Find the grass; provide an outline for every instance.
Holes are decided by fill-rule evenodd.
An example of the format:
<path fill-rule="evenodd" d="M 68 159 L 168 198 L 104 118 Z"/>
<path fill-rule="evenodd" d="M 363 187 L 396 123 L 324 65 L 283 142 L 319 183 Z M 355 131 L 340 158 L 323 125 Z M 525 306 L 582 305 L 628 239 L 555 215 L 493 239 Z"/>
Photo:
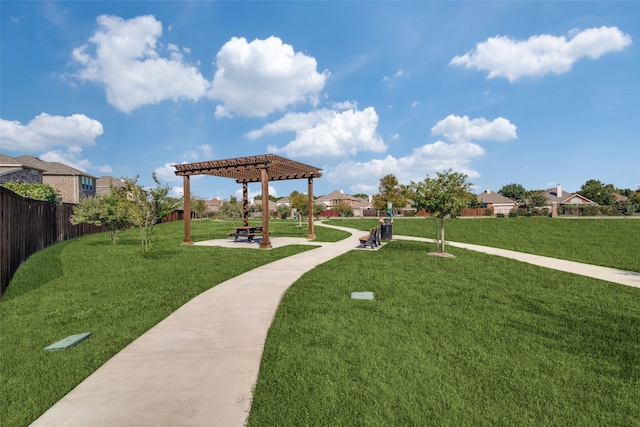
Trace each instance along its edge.
<path fill-rule="evenodd" d="M 143 257 L 137 230 L 129 230 L 123 234 L 120 245 L 112 246 L 106 234 L 93 235 L 60 243 L 30 257 L 18 270 L 0 304 L 1 329 L 0 334 L 0 425 L 5 426 L 24 426 L 30 423 L 91 373 L 128 344 L 192 298 L 223 281 L 264 264 L 307 250 L 312 247 L 300 245 L 261 251 L 253 249 L 231 249 L 182 245 L 183 222 L 157 225 L 153 253 Z M 228 237 L 228 231 L 240 222 L 192 221 L 192 236 L 195 241 Z M 92 337 L 70 351 L 46 352 L 42 348 L 67 336 L 83 332 L 92 332 Z M 307 227 L 296 227 L 291 222 L 275 221 L 271 223 L 272 235 L 307 236 Z M 334 241 L 344 237 L 346 233 L 318 227 L 316 231 L 317 240 Z"/>
<path fill-rule="evenodd" d="M 394 241 L 377 251 L 352 251 L 307 273 L 289 289 L 283 300 L 268 335 L 248 426 L 276 425 L 281 426 L 321 425 L 342 426 L 381 425 L 436 425 L 441 426 L 640 425 L 640 290 L 450 247 L 455 259 L 427 257 L 424 243 Z M 350 300 L 351 291 L 374 291 L 375 301 Z"/>
<path fill-rule="evenodd" d="M 640 219 L 586 219 L 576 220 L 536 217 L 520 217 L 518 218 L 499 218 L 453 219 L 445 222 L 445 232 L 446 240 L 484 245 L 523 252 L 632 271 L 640 273 Z M 435 229 L 431 218 L 396 218 L 393 224 L 393 234 L 435 238 Z M 346 220 L 332 220 L 327 223 L 367 230 L 378 222 L 374 219 L 350 219 Z"/>
<path fill-rule="evenodd" d="M 377 251 L 352 251 L 305 274 L 286 294 L 267 339 L 249 425 L 578 425 L 637 425 L 640 418 L 640 321 L 639 290 L 450 247 L 455 259 L 427 257 L 424 243 L 394 241 Z M 18 271 L 0 303 L 0 385 L 0 419 L 3 426 L 26 426 L 120 349 L 195 296 L 233 276 L 264 264 L 311 248 L 299 245 L 266 251 L 182 246 L 182 221 L 158 226 L 153 254 L 143 257 L 136 230 L 126 231 L 119 246 L 111 246 L 106 235 L 88 236 L 59 244 L 33 255 Z M 565 254 L 571 241 L 573 256 L 601 262 L 637 265 L 639 221 L 569 221 L 522 218 L 454 220 L 447 224 L 448 239 L 505 247 L 512 244 L 553 255 Z M 225 237 L 237 222 L 192 221 L 192 236 L 195 241 Z M 393 233 L 431 237 L 431 222 L 395 219 Z M 70 334 L 92 332 L 93 336 L 71 351 L 44 352 L 42 348 Z M 273 235 L 306 237 L 307 229 L 283 220 L 270 223 Z M 335 241 L 345 236 L 341 232 L 316 226 L 318 241 Z M 376 301 L 354 301 L 348 297 L 352 291 L 375 291 Z M 376 223 L 354 220 L 336 223 L 366 230 Z M 569 228 L 582 223 L 582 232 Z"/>

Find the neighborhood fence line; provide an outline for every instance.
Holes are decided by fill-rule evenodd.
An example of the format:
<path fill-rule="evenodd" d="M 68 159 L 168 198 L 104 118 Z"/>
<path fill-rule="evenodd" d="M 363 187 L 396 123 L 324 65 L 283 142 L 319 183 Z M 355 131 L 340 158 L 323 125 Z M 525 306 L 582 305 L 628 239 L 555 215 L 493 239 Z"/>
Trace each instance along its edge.
<path fill-rule="evenodd" d="M 51 202 L 26 199 L 5 188 L 0 186 L 0 298 L 3 295 L 9 285 L 11 279 L 18 268 L 29 256 L 56 243 L 87 234 L 91 234 L 106 231 L 103 227 L 87 224 L 74 225 L 69 221 L 72 214 L 73 204 L 66 204 L 58 205 Z"/>

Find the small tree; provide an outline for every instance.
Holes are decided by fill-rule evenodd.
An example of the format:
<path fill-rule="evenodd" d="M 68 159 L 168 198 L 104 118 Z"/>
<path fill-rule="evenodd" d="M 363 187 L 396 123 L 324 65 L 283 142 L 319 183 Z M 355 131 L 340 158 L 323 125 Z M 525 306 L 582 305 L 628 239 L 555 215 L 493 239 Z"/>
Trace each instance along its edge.
<path fill-rule="evenodd" d="M 131 223 L 139 228 L 141 233 L 141 243 L 145 254 L 151 251 L 152 242 L 153 226 L 178 207 L 175 199 L 168 197 L 169 187 L 160 183 L 155 174 L 151 174 L 156 185 L 147 190 L 137 183 L 139 175 L 132 179 L 128 178 L 124 178 L 126 196 L 129 201 L 129 219 Z M 191 213 L 184 213 L 188 215 Z"/>
<path fill-rule="evenodd" d="M 236 196 L 231 196 L 229 201 L 223 201 L 219 209 L 218 213 L 220 218 L 227 219 L 240 219 L 243 217 L 242 206 L 237 200 Z"/>
<path fill-rule="evenodd" d="M 390 202 L 397 209 L 401 209 L 405 207 L 410 199 L 409 190 L 407 186 L 399 184 L 398 179 L 392 174 L 388 174 L 380 179 L 380 182 L 378 187 L 379 193 L 372 196 L 373 204 L 374 208 L 378 210 L 385 211 L 387 210 L 387 204 Z"/>
<path fill-rule="evenodd" d="M 541 207 L 547 205 L 548 201 L 546 196 L 543 191 L 538 191 L 540 192 L 531 193 L 529 196 L 528 200 L 528 204 L 532 206 L 533 207 L 535 212 L 537 213 L 539 212 Z"/>
<path fill-rule="evenodd" d="M 308 199 L 306 195 L 294 190 L 289 197 L 291 208 L 296 210 L 299 215 L 300 222 L 297 224 L 302 227 L 302 216 L 308 214 Z"/>
<path fill-rule="evenodd" d="M 196 214 L 199 219 L 203 218 L 206 211 L 206 205 L 205 201 L 201 198 L 195 196 L 191 198 L 191 207 Z"/>
<path fill-rule="evenodd" d="M 73 213 L 69 221 L 74 224 L 87 223 L 105 227 L 113 245 L 117 244 L 120 235 L 129 225 L 129 218 L 130 202 L 127 198 L 125 192 L 120 188 L 111 186 L 110 193 L 104 196 L 93 198 L 84 198 L 78 204 L 73 207 Z"/>
<path fill-rule="evenodd" d="M 412 199 L 417 210 L 424 209 L 429 213 L 434 220 L 437 249 L 438 253 L 445 253 L 445 218 L 455 212 L 465 207 L 469 202 L 469 191 L 472 184 L 466 181 L 467 175 L 450 170 L 437 173 L 437 178 L 430 178 L 429 176 L 423 181 L 417 183 L 411 182 L 410 187 L 412 193 Z"/>

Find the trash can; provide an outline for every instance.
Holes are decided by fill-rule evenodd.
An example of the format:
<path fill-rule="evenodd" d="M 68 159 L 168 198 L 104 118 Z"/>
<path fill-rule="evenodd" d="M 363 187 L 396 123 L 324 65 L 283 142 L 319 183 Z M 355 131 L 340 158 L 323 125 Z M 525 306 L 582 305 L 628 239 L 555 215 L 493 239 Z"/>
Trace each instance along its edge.
<path fill-rule="evenodd" d="M 383 223 L 380 225 L 381 229 L 381 234 L 380 236 L 381 240 L 392 240 L 392 223 Z"/>

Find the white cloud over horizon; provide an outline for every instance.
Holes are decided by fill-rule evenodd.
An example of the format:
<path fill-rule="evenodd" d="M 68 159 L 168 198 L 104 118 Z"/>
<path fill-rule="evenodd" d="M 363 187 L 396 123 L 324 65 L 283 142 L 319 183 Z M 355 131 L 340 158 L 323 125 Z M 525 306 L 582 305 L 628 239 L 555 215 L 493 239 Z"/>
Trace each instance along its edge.
<path fill-rule="evenodd" d="M 482 175 L 471 166 L 472 160 L 485 154 L 484 148 L 471 140 L 483 140 L 506 141 L 517 138 L 516 127 L 506 119 L 501 117 L 490 122 L 483 118 L 471 119 L 467 116 L 458 116 L 451 114 L 431 128 L 432 134 L 444 136 L 449 142 L 439 141 L 414 148 L 409 155 L 397 157 L 388 154 L 385 158 L 359 162 L 353 161 L 343 162 L 334 167 L 325 167 L 325 177 L 334 184 L 350 185 L 353 191 L 375 193 L 379 179 L 388 174 L 394 174 L 401 184 L 421 181 L 428 176 L 432 176 L 441 171 L 451 169 L 465 174 L 470 178 L 477 178 Z"/>
<path fill-rule="evenodd" d="M 377 131 L 378 115 L 373 107 L 368 107 L 361 111 L 350 109 L 339 112 L 327 109 L 316 110 L 308 113 L 290 113 L 277 120 L 247 134 L 250 139 L 255 139 L 267 134 L 274 134 L 282 132 L 296 132 L 296 138 L 285 145 L 281 147 L 270 145 L 267 151 L 285 153 L 286 155 L 300 157 L 342 157 L 368 151 L 381 153 L 386 151 L 387 147 Z"/>
<path fill-rule="evenodd" d="M 227 117 L 235 115 L 254 117 L 263 117 L 273 112 L 283 110 L 290 105 L 307 101 L 317 106 L 319 94 L 323 88 L 329 74 L 326 70 L 321 73 L 316 72 L 317 64 L 316 59 L 299 52 L 295 52 L 292 46 L 284 43 L 280 38 L 272 36 L 264 40 L 256 39 L 248 43 L 244 37 L 234 37 L 221 48 L 216 57 L 217 69 L 210 94 L 212 98 L 223 102 L 216 109 L 216 117 Z"/>
<path fill-rule="evenodd" d="M 550 73 L 557 74 L 568 72 L 576 61 L 586 57 L 596 59 L 606 53 L 619 51 L 624 49 L 632 43 L 631 35 L 625 34 L 616 27 L 603 27 L 581 30 L 573 30 L 569 32 L 569 37 L 544 34 L 531 36 L 526 40 L 516 40 L 507 36 L 497 36 L 489 38 L 483 42 L 477 43 L 475 48 L 462 55 L 456 56 L 450 61 L 450 65 L 462 66 L 488 72 L 487 78 L 505 77 L 511 84 L 523 77 L 539 77 Z"/>

